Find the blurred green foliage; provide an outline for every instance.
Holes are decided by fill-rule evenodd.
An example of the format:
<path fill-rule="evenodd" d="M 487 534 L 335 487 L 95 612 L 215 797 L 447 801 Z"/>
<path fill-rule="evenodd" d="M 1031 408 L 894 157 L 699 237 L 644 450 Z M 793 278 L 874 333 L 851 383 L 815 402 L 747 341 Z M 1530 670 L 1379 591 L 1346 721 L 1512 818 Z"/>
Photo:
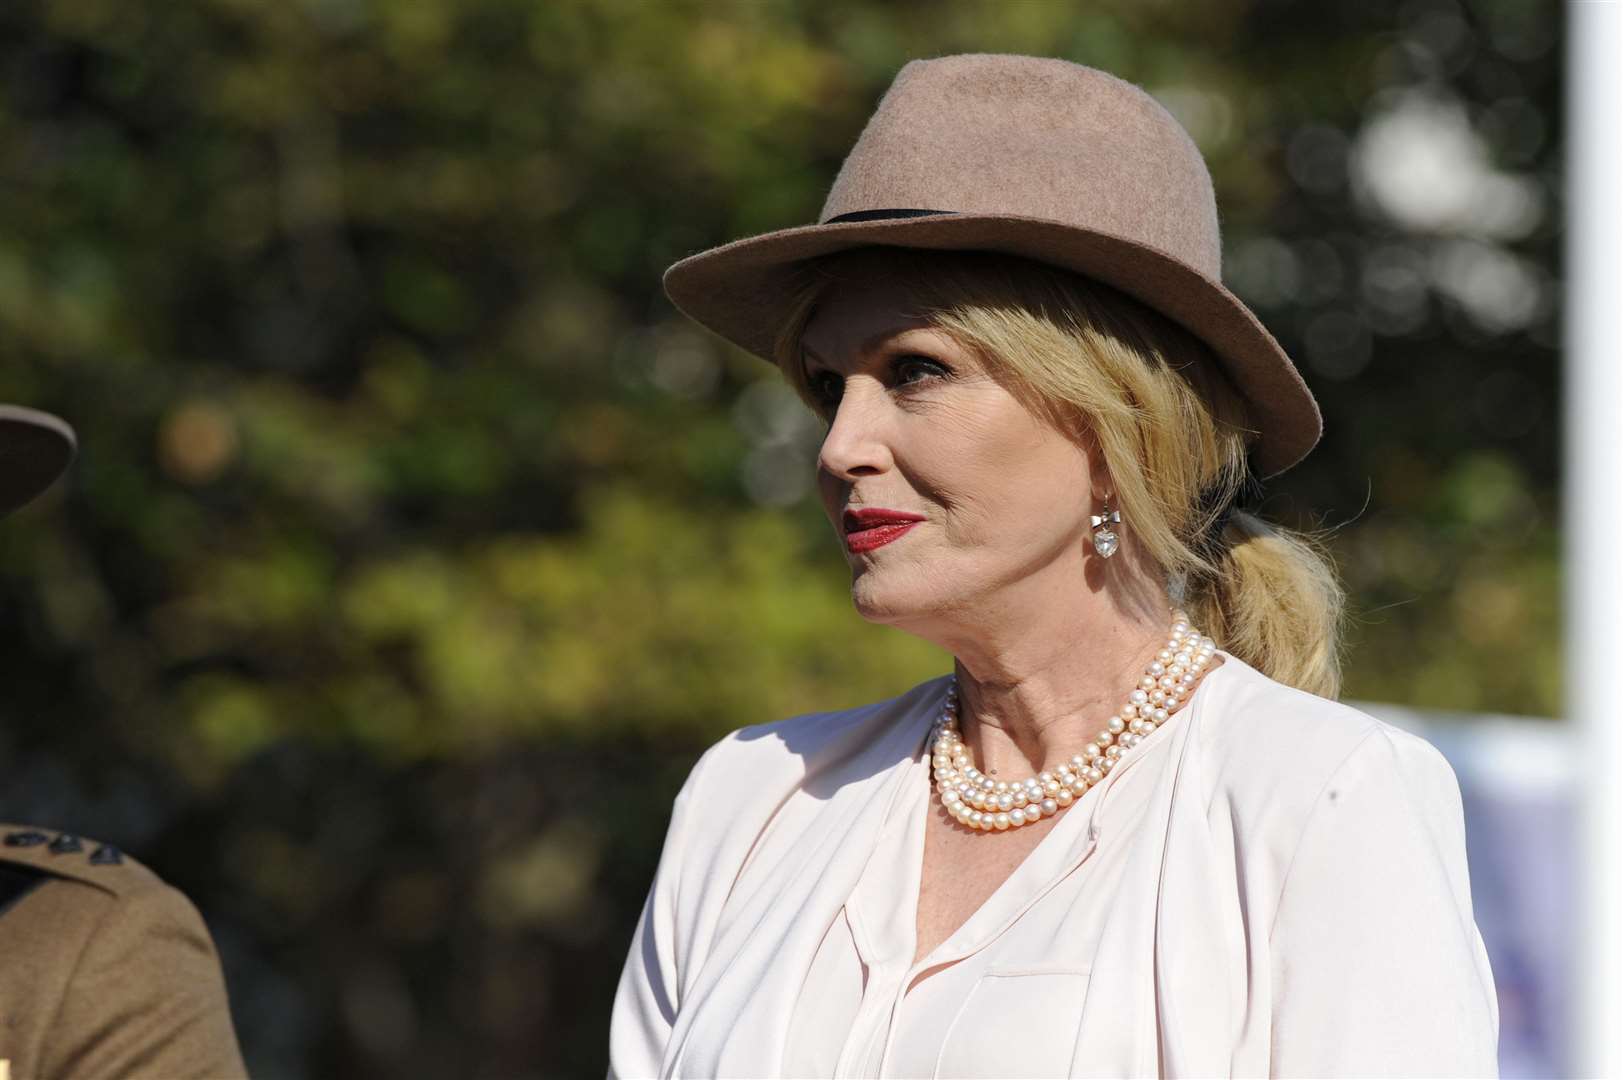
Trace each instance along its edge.
<path fill-rule="evenodd" d="M 1557 327 L 1560 9 L 1551 2 L 1427 0 L 1369 3 L 758 2 L 255 0 L 13 0 L 0 9 L 0 399 L 56 410 L 78 426 L 84 449 L 68 481 L 0 529 L 6 812 L 122 841 L 195 896 L 219 937 L 256 1076 L 601 1074 L 606 1010 L 676 788 L 698 749 L 739 725 L 882 698 L 944 670 L 949 659 L 912 638 L 866 625 L 849 609 L 843 560 L 807 488 L 816 433 L 767 368 L 684 323 L 658 292 L 663 267 L 704 245 L 813 219 L 840 159 L 896 69 L 909 58 L 958 51 L 1027 51 L 1093 63 L 1153 89 L 1208 153 L 1224 215 L 1228 277 L 1299 360 L 1327 415 L 1325 443 L 1269 489 L 1268 514 L 1289 525 L 1330 525 L 1355 607 L 1348 696 L 1468 710 L 1559 715 Z M 1423 163 L 1478 184 L 1448 204 Z"/>

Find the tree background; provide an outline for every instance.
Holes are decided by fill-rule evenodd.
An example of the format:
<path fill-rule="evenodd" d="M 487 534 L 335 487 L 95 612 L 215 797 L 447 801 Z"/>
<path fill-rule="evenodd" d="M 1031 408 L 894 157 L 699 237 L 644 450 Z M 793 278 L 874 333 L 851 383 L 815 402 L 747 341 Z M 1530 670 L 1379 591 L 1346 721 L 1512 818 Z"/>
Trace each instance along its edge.
<path fill-rule="evenodd" d="M 1348 697 L 1447 708 L 1560 716 L 1558 480 L 1561 9 L 1523 0 L 944 2 L 533 0 L 10 0 L 0 8 L 0 399 L 58 411 L 78 427 L 83 451 L 68 479 L 0 528 L 0 763 L 4 818 L 66 827 L 126 846 L 198 902 L 220 944 L 245 1052 L 256 1077 L 602 1075 L 608 1007 L 676 791 L 698 751 L 732 727 L 888 697 L 946 669 L 948 657 L 851 612 L 844 561 L 809 491 L 819 429 L 766 366 L 686 324 L 658 290 L 663 267 L 685 254 L 741 235 L 813 220 L 840 160 L 898 67 L 909 58 L 961 51 L 1022 51 L 1088 62 L 1148 87 L 1187 125 L 1209 158 L 1224 218 L 1227 278 L 1297 358 L 1327 417 L 1323 444 L 1267 490 L 1266 515 L 1291 526 L 1327 526 L 1354 604 Z"/>

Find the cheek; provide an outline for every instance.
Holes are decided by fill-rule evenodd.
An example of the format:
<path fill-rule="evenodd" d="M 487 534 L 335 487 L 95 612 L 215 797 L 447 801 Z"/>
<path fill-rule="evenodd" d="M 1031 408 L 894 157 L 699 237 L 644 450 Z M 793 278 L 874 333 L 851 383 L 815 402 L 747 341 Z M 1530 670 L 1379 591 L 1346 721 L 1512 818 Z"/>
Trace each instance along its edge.
<path fill-rule="evenodd" d="M 1088 466 L 1085 456 L 1075 444 L 1035 419 L 1013 399 L 1004 395 L 980 406 L 955 409 L 945 423 L 931 424 L 931 436 L 918 441 L 917 469 L 964 524 L 978 528 L 992 524 L 1003 530 L 1018 522 L 1028 525 L 1038 522 L 1057 527 L 1075 517 L 1075 508 L 1086 504 Z"/>

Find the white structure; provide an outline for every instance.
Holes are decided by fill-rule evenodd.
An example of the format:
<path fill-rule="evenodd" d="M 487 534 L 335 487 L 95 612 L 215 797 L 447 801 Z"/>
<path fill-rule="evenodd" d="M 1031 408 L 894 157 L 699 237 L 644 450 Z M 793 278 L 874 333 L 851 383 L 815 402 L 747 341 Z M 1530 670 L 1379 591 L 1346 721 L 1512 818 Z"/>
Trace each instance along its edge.
<path fill-rule="evenodd" d="M 1618 426 L 1623 425 L 1623 356 L 1618 323 L 1623 313 L 1623 200 L 1623 64 L 1623 4 L 1610 0 L 1579 0 L 1568 5 L 1567 226 L 1565 460 L 1565 598 L 1569 712 L 1580 750 L 1584 794 L 1577 865 L 1581 885 L 1578 952 L 1576 1075 L 1599 1077 L 1623 1076 L 1623 1043 L 1616 1030 L 1623 1011 L 1623 734 L 1615 697 L 1619 661 L 1611 639 L 1612 617 L 1623 608 L 1623 569 L 1616 540 L 1623 535 L 1623 462 Z"/>

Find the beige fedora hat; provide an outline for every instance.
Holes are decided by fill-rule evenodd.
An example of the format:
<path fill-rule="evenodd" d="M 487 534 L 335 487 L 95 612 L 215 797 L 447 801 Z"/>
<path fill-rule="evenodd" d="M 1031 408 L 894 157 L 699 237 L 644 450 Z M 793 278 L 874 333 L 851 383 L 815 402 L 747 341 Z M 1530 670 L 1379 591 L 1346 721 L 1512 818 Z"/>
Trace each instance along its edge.
<path fill-rule="evenodd" d="M 768 360 L 791 301 L 800 262 L 841 250 L 869 245 L 1003 252 L 1062 267 L 1114 287 L 1176 321 L 1207 343 L 1248 402 L 1259 434 L 1251 450 L 1253 470 L 1260 478 L 1279 474 L 1305 456 L 1323 433 L 1320 410 L 1292 361 L 1254 314 L 1221 283 L 1221 242 L 1212 180 L 1200 152 L 1178 122 L 1144 90 L 1104 72 L 1059 59 L 994 54 L 965 54 L 908 62 L 898 74 L 838 172 L 817 223 L 745 238 L 683 259 L 666 270 L 663 286 L 676 307 L 717 334 Z"/>
<path fill-rule="evenodd" d="M 16 405 L 0 404 L 0 516 L 10 513 L 47 489 L 67 467 L 76 453 L 77 444 L 73 429 L 65 422 L 52 414 Z"/>

